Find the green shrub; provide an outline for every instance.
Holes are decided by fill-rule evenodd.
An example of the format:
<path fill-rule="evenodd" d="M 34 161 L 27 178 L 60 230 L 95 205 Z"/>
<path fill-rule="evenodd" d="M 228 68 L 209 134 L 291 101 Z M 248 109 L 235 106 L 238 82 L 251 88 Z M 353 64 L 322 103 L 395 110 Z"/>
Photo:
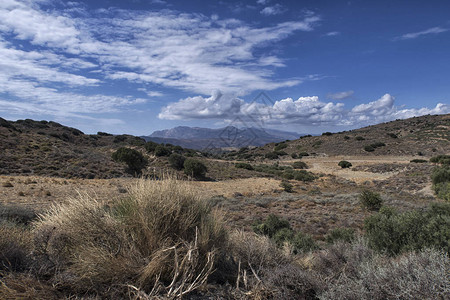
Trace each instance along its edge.
<path fill-rule="evenodd" d="M 274 151 L 279 151 L 288 147 L 289 146 L 285 143 L 280 143 L 278 144 L 274 147 Z"/>
<path fill-rule="evenodd" d="M 134 149 L 123 147 L 122 147 L 115 151 L 112 155 L 112 159 L 118 162 L 122 162 L 126 163 L 128 167 L 128 171 L 133 174 L 135 173 L 140 174 L 142 170 L 146 165 L 147 161 L 142 154 L 138 151 Z"/>
<path fill-rule="evenodd" d="M 365 138 L 361 136 L 358 136 L 354 138 L 358 141 L 362 141 L 366 139 Z"/>
<path fill-rule="evenodd" d="M 299 170 L 301 171 L 295 171 L 294 174 L 294 178 L 292 178 L 298 181 L 300 181 L 307 182 L 312 181 L 316 179 L 316 176 L 310 172 L 308 172 L 304 170 Z"/>
<path fill-rule="evenodd" d="M 113 142 L 115 143 L 119 143 L 124 142 L 127 138 L 127 136 L 125 135 L 118 135 L 114 137 Z"/>
<path fill-rule="evenodd" d="M 282 151 L 276 151 L 272 152 L 279 156 L 284 156 L 288 155 L 288 153 L 284 151 L 280 150 Z"/>
<path fill-rule="evenodd" d="M 379 193 L 373 192 L 369 190 L 364 190 L 360 193 L 359 198 L 360 202 L 363 207 L 369 210 L 378 210 L 381 208 L 383 201 Z"/>
<path fill-rule="evenodd" d="M 437 203 L 431 205 L 426 211 L 414 210 L 403 213 L 398 213 L 395 209 L 384 207 L 378 213 L 367 218 L 364 225 L 369 244 L 373 249 L 381 252 L 385 252 L 392 256 L 406 251 L 419 250 L 430 247 L 443 250 L 449 253 L 450 249 L 450 203 Z"/>
<path fill-rule="evenodd" d="M 270 152 L 265 154 L 265 158 L 272 160 L 274 159 L 278 159 L 278 154 L 274 152 Z"/>
<path fill-rule="evenodd" d="M 293 192 L 293 185 L 291 184 L 287 181 L 282 181 L 280 184 L 280 185 L 284 190 L 284 191 L 289 193 Z"/>
<path fill-rule="evenodd" d="M 169 156 L 171 153 L 170 149 L 162 145 L 157 145 L 154 151 L 155 156 L 161 157 L 162 156 Z"/>
<path fill-rule="evenodd" d="M 308 165 L 304 162 L 300 161 L 297 161 L 293 163 L 292 166 L 295 169 L 308 169 Z"/>
<path fill-rule="evenodd" d="M 349 243 L 353 241 L 355 237 L 355 230 L 352 228 L 337 228 L 330 230 L 325 237 L 326 241 L 328 244 L 332 244 L 338 241 L 342 241 L 347 242 Z"/>
<path fill-rule="evenodd" d="M 433 189 L 436 194 L 437 197 L 444 200 L 449 201 L 450 201 L 450 182 L 441 182 L 443 183 L 438 183 L 433 185 Z"/>
<path fill-rule="evenodd" d="M 236 163 L 235 166 L 236 168 L 240 168 L 250 170 L 254 170 L 253 166 L 251 164 L 247 163 Z"/>
<path fill-rule="evenodd" d="M 305 156 L 309 156 L 310 155 L 306 152 L 300 152 L 299 155 L 300 158 Z"/>
<path fill-rule="evenodd" d="M 372 152 L 375 151 L 375 148 L 369 145 L 368 145 L 364 147 L 364 150 L 368 152 Z"/>
<path fill-rule="evenodd" d="M 295 159 L 299 157 L 298 156 L 296 153 L 292 153 L 291 156 L 294 160 Z"/>
<path fill-rule="evenodd" d="M 351 139 L 350 136 L 346 136 L 348 135 L 344 136 L 344 140 L 350 140 Z"/>
<path fill-rule="evenodd" d="M 392 138 L 397 139 L 398 137 L 396 134 L 392 133 L 388 133 L 387 135 Z"/>
<path fill-rule="evenodd" d="M 373 142 L 370 146 L 374 148 L 377 148 L 386 146 L 386 144 L 382 142 L 375 142 L 374 144 Z"/>
<path fill-rule="evenodd" d="M 186 159 L 185 157 L 181 155 L 176 153 L 172 153 L 169 157 L 168 159 L 170 166 L 177 170 L 182 170 L 184 166 L 184 163 Z"/>
<path fill-rule="evenodd" d="M 311 251 L 318 249 L 318 246 L 314 240 L 310 235 L 301 233 L 302 232 L 298 232 L 293 238 L 291 243 L 293 248 L 294 254 L 301 253 L 303 253 Z"/>
<path fill-rule="evenodd" d="M 450 166 L 445 166 L 443 167 L 435 168 L 432 173 L 431 180 L 432 178 L 432 183 L 435 184 L 447 182 L 450 182 Z"/>
<path fill-rule="evenodd" d="M 294 231 L 290 228 L 282 228 L 275 233 L 272 238 L 275 243 L 280 247 L 286 242 L 291 243 L 294 237 Z"/>
<path fill-rule="evenodd" d="M 342 168 L 349 168 L 353 165 L 350 162 L 343 160 L 339 162 L 338 165 L 339 166 Z"/>
<path fill-rule="evenodd" d="M 322 132 L 322 136 L 330 136 L 334 134 L 330 132 L 324 132 L 323 134 Z"/>
<path fill-rule="evenodd" d="M 150 141 L 146 143 L 144 147 L 145 147 L 146 151 L 149 153 L 154 152 L 156 148 L 159 144 L 158 144 L 154 142 Z"/>
<path fill-rule="evenodd" d="M 207 171 L 207 167 L 201 162 L 197 160 L 189 158 L 185 160 L 184 165 L 184 173 L 195 178 L 200 178 L 204 177 Z"/>
<path fill-rule="evenodd" d="M 291 229 L 291 227 L 288 220 L 279 218 L 279 217 L 273 214 L 270 214 L 264 222 L 257 223 L 253 225 L 253 229 L 255 233 L 269 236 L 271 239 L 279 230 L 284 229 Z"/>
<path fill-rule="evenodd" d="M 430 162 L 435 163 L 437 163 L 445 165 L 450 165 L 450 155 L 437 155 L 439 156 L 435 156 L 431 158 L 430 157 Z"/>
<path fill-rule="evenodd" d="M 428 160 L 420 159 L 414 159 L 409 162 L 414 163 L 426 163 L 427 161 Z"/>

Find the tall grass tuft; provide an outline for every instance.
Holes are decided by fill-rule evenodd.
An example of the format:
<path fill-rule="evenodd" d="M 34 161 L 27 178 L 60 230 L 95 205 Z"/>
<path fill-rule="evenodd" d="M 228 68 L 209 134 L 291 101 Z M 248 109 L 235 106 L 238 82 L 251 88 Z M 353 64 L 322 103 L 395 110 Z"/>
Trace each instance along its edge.
<path fill-rule="evenodd" d="M 52 277 L 56 284 L 77 292 L 84 292 L 104 295 L 109 292 L 151 296 L 163 294 L 172 297 L 179 297 L 203 285 L 214 270 L 219 252 L 226 242 L 226 233 L 220 217 L 202 200 L 189 183 L 170 178 L 161 181 L 149 180 L 140 180 L 130 188 L 128 197 L 109 206 L 105 205 L 86 195 L 71 199 L 64 205 L 55 206 L 35 224 L 35 253 L 43 272 Z"/>

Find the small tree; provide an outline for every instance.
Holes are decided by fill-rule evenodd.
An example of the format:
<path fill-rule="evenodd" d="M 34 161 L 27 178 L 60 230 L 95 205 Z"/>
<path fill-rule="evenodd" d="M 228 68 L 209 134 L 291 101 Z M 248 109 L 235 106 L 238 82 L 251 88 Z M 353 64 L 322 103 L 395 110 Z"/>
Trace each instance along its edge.
<path fill-rule="evenodd" d="M 185 160 L 184 165 L 184 173 L 188 175 L 196 178 L 200 178 L 204 177 L 207 171 L 207 167 L 201 162 L 197 160 L 189 158 Z"/>
<path fill-rule="evenodd" d="M 168 160 L 171 167 L 172 167 L 177 170 L 182 170 L 184 166 L 184 163 L 186 159 L 185 157 L 179 154 L 175 153 L 174 153 L 170 155 Z"/>
<path fill-rule="evenodd" d="M 159 157 L 162 156 L 169 156 L 171 153 L 171 151 L 166 147 L 162 145 L 159 145 L 155 148 L 154 153 L 155 155 Z"/>
<path fill-rule="evenodd" d="M 112 158 L 114 161 L 127 163 L 128 168 L 127 172 L 134 174 L 140 174 L 142 170 L 146 165 L 147 161 L 142 154 L 138 151 L 134 149 L 123 147 L 122 147 L 112 154 Z"/>
<path fill-rule="evenodd" d="M 282 187 L 283 188 L 285 192 L 292 193 L 293 191 L 293 185 L 288 182 L 289 181 L 282 181 L 280 185 L 280 187 Z"/>
<path fill-rule="evenodd" d="M 369 190 L 364 190 L 360 193 L 359 198 L 362 206 L 367 209 L 370 210 L 374 210 L 378 211 L 381 208 L 383 201 L 379 193 L 373 192 Z"/>
<path fill-rule="evenodd" d="M 338 165 L 339 166 L 342 168 L 349 168 L 353 165 L 350 162 L 343 160 L 339 162 Z"/>

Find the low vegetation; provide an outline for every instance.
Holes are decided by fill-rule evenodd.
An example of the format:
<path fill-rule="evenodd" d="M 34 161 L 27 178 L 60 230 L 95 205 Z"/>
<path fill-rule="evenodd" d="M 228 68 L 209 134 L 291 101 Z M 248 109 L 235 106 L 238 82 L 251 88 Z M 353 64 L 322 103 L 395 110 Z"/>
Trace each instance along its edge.
<path fill-rule="evenodd" d="M 378 210 L 382 207 L 383 201 L 381 197 L 378 193 L 368 190 L 364 190 L 360 193 L 359 198 L 360 202 L 363 207 L 369 210 L 376 211 Z"/>
<path fill-rule="evenodd" d="M 134 174 L 141 174 L 143 168 L 147 165 L 147 161 L 143 155 L 137 150 L 125 147 L 121 147 L 112 154 L 112 159 L 118 162 L 123 162 L 127 164 L 127 169 L 129 173 Z"/>
<path fill-rule="evenodd" d="M 343 160 L 339 162 L 338 165 L 339 166 L 342 168 L 349 168 L 353 165 L 350 162 Z"/>

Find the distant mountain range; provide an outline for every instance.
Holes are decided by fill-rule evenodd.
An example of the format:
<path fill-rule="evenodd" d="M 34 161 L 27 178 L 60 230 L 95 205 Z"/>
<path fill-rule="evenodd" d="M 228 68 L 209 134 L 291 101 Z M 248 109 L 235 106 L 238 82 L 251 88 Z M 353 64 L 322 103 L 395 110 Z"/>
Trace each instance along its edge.
<path fill-rule="evenodd" d="M 232 126 L 217 129 L 183 126 L 179 126 L 174 128 L 154 132 L 148 136 L 141 136 L 147 141 L 151 141 L 159 143 L 168 143 L 181 146 L 187 148 L 203 150 L 223 148 L 238 148 L 248 146 L 261 146 L 273 142 L 278 142 L 288 140 L 298 139 L 301 135 L 297 133 L 271 129 L 265 129 L 252 127 L 250 128 L 239 128 Z"/>

